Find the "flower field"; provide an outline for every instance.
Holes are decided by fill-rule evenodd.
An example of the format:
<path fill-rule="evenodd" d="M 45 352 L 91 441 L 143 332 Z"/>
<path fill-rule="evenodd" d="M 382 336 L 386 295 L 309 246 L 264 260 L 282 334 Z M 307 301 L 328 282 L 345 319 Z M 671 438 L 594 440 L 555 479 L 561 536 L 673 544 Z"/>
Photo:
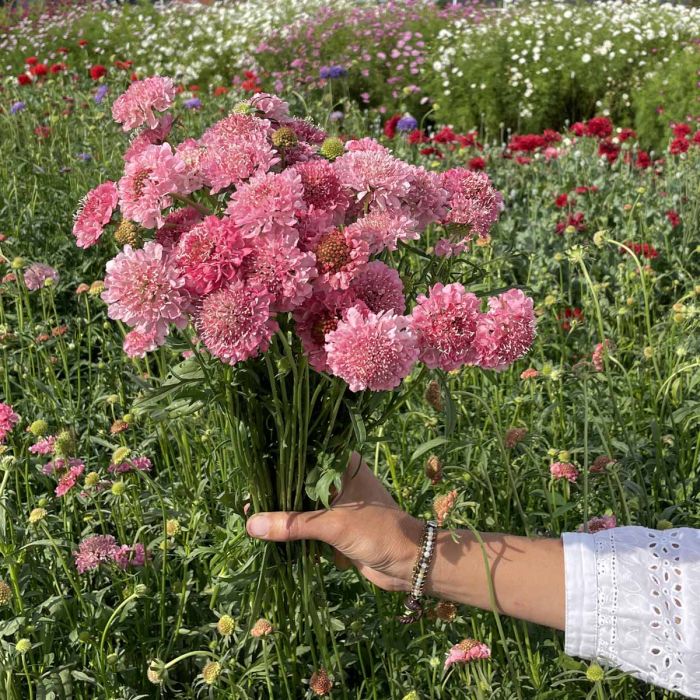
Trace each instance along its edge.
<path fill-rule="evenodd" d="M 117 5 L 57 2 L 0 15 L 0 698 L 337 698 L 374 700 L 680 697 L 565 655 L 562 634 L 443 601 L 411 628 L 398 623 L 402 599 L 333 564 L 333 553 L 314 543 L 280 546 L 250 540 L 245 517 L 256 510 L 313 508 L 328 502 L 352 448 L 359 450 L 405 510 L 450 527 L 549 536 L 628 524 L 700 527 L 700 197 L 700 9 L 652 2 L 457 4 L 245 0 L 230 2 Z"/>

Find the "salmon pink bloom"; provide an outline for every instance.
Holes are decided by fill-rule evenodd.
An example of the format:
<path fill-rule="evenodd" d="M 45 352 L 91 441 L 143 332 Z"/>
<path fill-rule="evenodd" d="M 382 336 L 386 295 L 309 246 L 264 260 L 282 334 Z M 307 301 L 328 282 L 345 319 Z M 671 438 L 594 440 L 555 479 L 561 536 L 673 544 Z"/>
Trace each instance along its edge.
<path fill-rule="evenodd" d="M 175 96 L 175 86 L 171 79 L 158 76 L 154 76 L 132 82 L 125 92 L 116 99 L 112 108 L 112 115 L 114 120 L 123 125 L 123 130 L 127 131 L 138 127 L 145 123 L 150 129 L 155 129 L 158 124 L 158 118 L 154 112 L 161 112 L 167 110 L 173 103 Z"/>
<path fill-rule="evenodd" d="M 485 644 L 476 640 L 468 638 L 453 646 L 447 656 L 444 666 L 445 670 L 455 663 L 466 663 L 471 661 L 490 658 L 491 654 L 490 648 Z"/>
<path fill-rule="evenodd" d="M 376 260 L 368 263 L 365 267 L 361 269 L 353 280 L 350 289 L 367 307 L 370 311 L 376 314 L 387 311 L 402 315 L 405 309 L 404 287 L 397 270 L 389 267 L 382 261 Z"/>
<path fill-rule="evenodd" d="M 162 345 L 165 339 L 163 335 L 159 335 L 155 328 L 146 332 L 142 332 L 135 330 L 128 332 L 125 336 L 123 342 L 123 350 L 128 357 L 145 357 L 146 353 L 151 352 L 155 350 Z"/>
<path fill-rule="evenodd" d="M 550 465 L 550 473 L 555 480 L 565 479 L 570 482 L 574 483 L 578 480 L 579 473 L 578 469 L 573 464 L 566 462 L 555 462 Z"/>
<path fill-rule="evenodd" d="M 115 183 L 108 180 L 90 191 L 85 197 L 76 215 L 73 231 L 77 246 L 81 248 L 88 248 L 95 244 L 101 236 L 105 226 L 109 223 L 118 203 L 118 192 Z"/>
<path fill-rule="evenodd" d="M 69 459 L 67 465 L 68 469 L 60 478 L 59 482 L 55 490 L 55 494 L 57 497 L 61 497 L 67 494 L 76 484 L 79 477 L 83 474 L 85 467 L 84 463 L 78 459 Z"/>
<path fill-rule="evenodd" d="M 321 287 L 331 289 L 348 289 L 355 275 L 369 260 L 369 246 L 365 241 L 357 236 L 357 231 L 351 227 L 344 229 L 335 229 L 321 236 L 314 251 L 316 258 L 319 276 L 318 283 Z"/>
<path fill-rule="evenodd" d="M 59 274 L 57 270 L 46 264 L 37 262 L 32 264 L 24 273 L 24 281 L 28 290 L 35 291 L 45 286 L 49 279 L 55 284 L 59 279 Z"/>

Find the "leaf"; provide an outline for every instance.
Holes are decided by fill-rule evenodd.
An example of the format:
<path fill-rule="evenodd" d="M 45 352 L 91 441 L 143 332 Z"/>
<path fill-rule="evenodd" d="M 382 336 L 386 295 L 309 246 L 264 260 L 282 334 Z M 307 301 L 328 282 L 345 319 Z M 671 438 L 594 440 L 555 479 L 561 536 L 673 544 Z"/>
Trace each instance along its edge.
<path fill-rule="evenodd" d="M 434 450 L 436 448 L 449 442 L 449 439 L 443 436 L 434 438 L 423 444 L 414 451 L 410 458 L 410 462 L 414 462 L 423 455 Z"/>

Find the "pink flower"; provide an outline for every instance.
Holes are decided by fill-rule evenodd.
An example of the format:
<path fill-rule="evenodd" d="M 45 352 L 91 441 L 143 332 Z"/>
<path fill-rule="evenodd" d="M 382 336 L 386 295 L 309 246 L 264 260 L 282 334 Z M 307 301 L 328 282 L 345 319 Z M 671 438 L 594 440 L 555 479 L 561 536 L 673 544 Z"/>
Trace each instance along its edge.
<path fill-rule="evenodd" d="M 412 327 L 417 337 L 420 350 L 420 358 L 430 369 L 439 368 L 448 371 L 458 368 L 466 364 L 475 364 L 479 358 L 474 342 L 479 317 L 480 303 L 478 299 L 473 293 L 467 292 L 461 284 L 455 283 L 444 286 L 439 283 L 430 288 L 429 296 L 419 295 L 411 316 Z"/>
<path fill-rule="evenodd" d="M 29 452 L 33 454 L 44 455 L 54 454 L 56 436 L 50 435 L 39 440 L 33 445 L 29 447 Z"/>
<path fill-rule="evenodd" d="M 108 468 L 108 472 L 118 474 L 136 471 L 150 472 L 152 467 L 151 461 L 146 457 L 135 457 L 135 458 L 127 460 L 118 464 L 111 464 Z"/>
<path fill-rule="evenodd" d="M 124 161 L 130 161 L 147 146 L 155 144 L 159 145 L 165 142 L 172 128 L 174 121 L 172 114 L 167 114 L 160 118 L 155 128 L 145 129 L 138 133 L 132 140 L 128 148 L 124 154 Z"/>
<path fill-rule="evenodd" d="M 376 314 L 369 312 L 364 314 L 361 307 L 352 307 L 347 312 L 345 318 L 338 323 L 337 328 L 326 336 L 327 361 L 331 372 L 347 382 L 351 391 L 360 391 L 366 389 L 381 391 L 394 389 L 411 371 L 418 358 L 418 346 L 407 319 L 390 312 Z"/>
<path fill-rule="evenodd" d="M 411 166 L 409 177 L 409 189 L 403 201 L 403 212 L 417 222 L 419 231 L 424 229 L 428 224 L 442 220 L 447 212 L 447 206 L 450 196 L 449 192 L 443 187 L 441 178 L 438 174 L 426 170 L 422 167 Z"/>
<path fill-rule="evenodd" d="M 439 526 L 443 525 L 447 517 L 454 507 L 457 500 L 458 494 L 457 490 L 453 489 L 447 493 L 437 496 L 433 502 L 433 509 L 436 515 L 436 520 Z"/>
<path fill-rule="evenodd" d="M 296 242 L 297 233 L 293 230 L 297 222 L 297 213 L 304 210 L 304 191 L 300 175 L 291 169 L 278 173 L 262 173 L 254 177 L 247 183 L 242 184 L 231 196 L 227 209 L 227 213 L 246 236 L 251 236 L 266 233 L 274 233 L 287 235 L 293 238 L 292 243 Z"/>
<path fill-rule="evenodd" d="M 96 569 L 103 563 L 113 562 L 119 548 L 114 537 L 110 535 L 93 535 L 84 539 L 79 545 L 78 551 L 73 552 L 77 569 L 80 574 Z"/>
<path fill-rule="evenodd" d="M 173 102 L 175 95 L 175 87 L 172 79 L 154 76 L 145 79 L 133 82 L 125 92 L 116 99 L 112 107 L 112 116 L 115 121 L 122 124 L 124 132 L 137 127 L 145 123 L 153 130 L 158 126 L 158 119 L 154 111 L 166 111 Z"/>
<path fill-rule="evenodd" d="M 119 180 L 118 186 L 121 209 L 124 217 L 141 224 L 147 228 L 161 227 L 165 221 L 161 210 L 172 206 L 173 202 L 172 194 L 187 194 L 198 188 L 199 183 L 191 177 L 183 160 L 173 154 L 171 146 L 166 143 L 159 145 L 148 145 L 131 160 L 126 163 L 124 176 Z"/>
<path fill-rule="evenodd" d="M 196 325 L 199 336 L 211 354 L 225 362 L 232 365 L 266 351 L 271 337 L 278 329 L 277 323 L 270 315 L 271 296 L 262 286 L 250 284 L 236 279 L 230 285 L 204 297 L 197 312 Z"/>
<path fill-rule="evenodd" d="M 443 224 L 466 242 L 472 238 L 475 234 L 482 238 L 488 236 L 489 231 L 498 218 L 504 207 L 501 194 L 493 187 L 487 174 L 480 171 L 473 171 L 463 168 L 455 168 L 442 173 L 442 185 L 450 194 L 449 207 L 450 211 L 443 220 Z"/>
<path fill-rule="evenodd" d="M 485 644 L 476 640 L 468 638 L 453 646 L 447 656 L 444 666 L 447 670 L 452 664 L 459 663 L 466 663 L 474 660 L 487 659 L 491 657 L 491 649 Z"/>
<path fill-rule="evenodd" d="M 299 140 L 314 145 L 321 145 L 328 135 L 323 129 L 318 127 L 310 121 L 306 119 L 294 118 L 290 118 L 284 124 L 291 128 Z"/>
<path fill-rule="evenodd" d="M 365 241 L 357 237 L 356 232 L 351 226 L 342 230 L 336 229 L 322 235 L 315 248 L 315 253 L 319 275 L 318 284 L 323 288 L 339 290 L 348 289 L 355 275 L 369 260 L 369 247 Z"/>
<path fill-rule="evenodd" d="M 61 497 L 68 493 L 76 484 L 79 477 L 84 472 L 85 466 L 81 460 L 75 459 L 68 459 L 68 471 L 62 475 L 55 490 L 55 494 L 57 497 Z"/>
<path fill-rule="evenodd" d="M 519 375 L 522 380 L 527 380 L 537 378 L 539 375 L 539 371 L 534 368 L 528 368 Z"/>
<path fill-rule="evenodd" d="M 368 137 L 362 137 L 364 138 L 350 140 L 346 142 L 345 147 L 348 152 L 375 152 L 390 155 L 390 150 L 376 141 L 375 139 Z"/>
<path fill-rule="evenodd" d="M 599 343 L 596 345 L 592 354 L 592 364 L 597 372 L 602 372 L 604 369 L 604 356 L 610 352 L 614 352 L 615 348 L 614 343 L 608 339 L 605 339 L 603 343 Z"/>
<path fill-rule="evenodd" d="M 144 357 L 146 353 L 154 351 L 163 344 L 165 337 L 159 334 L 154 328 L 146 332 L 141 332 L 137 330 L 132 330 L 125 335 L 123 342 L 123 349 L 126 355 L 130 357 Z"/>
<path fill-rule="evenodd" d="M 88 248 L 95 244 L 101 236 L 105 227 L 110 221 L 118 202 L 118 193 L 115 183 L 111 181 L 107 181 L 90 191 L 83 200 L 80 208 L 77 213 L 73 228 L 73 234 L 76 239 L 77 246 L 81 248 Z"/>
<path fill-rule="evenodd" d="M 182 235 L 175 251 L 175 262 L 178 269 L 185 279 L 185 290 L 197 295 L 206 295 L 228 284 L 235 276 L 244 259 L 252 251 L 252 246 L 246 244 L 240 229 L 230 217 L 220 219 L 215 216 L 209 216 Z"/>
<path fill-rule="evenodd" d="M 616 460 L 606 455 L 599 455 L 593 462 L 590 467 L 590 473 L 601 473 L 606 471 L 608 466 L 616 463 Z"/>
<path fill-rule="evenodd" d="M 185 207 L 172 211 L 165 219 L 163 225 L 156 232 L 155 241 L 161 244 L 166 253 L 170 253 L 177 244 L 181 236 L 188 231 L 202 220 L 202 215 L 198 210 L 193 207 Z"/>
<path fill-rule="evenodd" d="M 480 354 L 479 365 L 484 368 L 500 371 L 505 369 L 511 364 L 525 355 L 532 345 L 536 332 L 536 321 L 533 308 L 533 301 L 520 290 L 512 289 L 495 297 L 489 298 L 489 312 L 480 316 L 476 334 L 475 343 Z"/>
<path fill-rule="evenodd" d="M 316 159 L 294 165 L 292 169 L 300 175 L 303 191 L 302 196 L 309 213 L 320 212 L 325 212 L 330 223 L 340 223 L 349 203 L 348 199 L 342 188 L 334 168 L 327 160 Z"/>
<path fill-rule="evenodd" d="M 437 241 L 434 247 L 434 254 L 438 257 L 452 257 L 461 254 L 466 248 L 466 244 L 462 242 L 456 244 L 445 238 L 442 238 Z"/>
<path fill-rule="evenodd" d="M 579 475 L 579 472 L 573 464 L 566 462 L 555 462 L 550 465 L 550 473 L 554 479 L 558 480 L 565 479 L 575 484 Z"/>
<path fill-rule="evenodd" d="M 403 284 L 397 270 L 389 267 L 383 262 L 376 260 L 369 263 L 357 273 L 351 284 L 351 290 L 367 307 L 370 311 L 376 314 L 386 311 L 390 311 L 396 314 L 403 314 L 405 307 L 405 300 L 403 290 Z"/>
<path fill-rule="evenodd" d="M 312 290 L 311 282 L 317 275 L 315 255 L 303 252 L 282 235 L 265 235 L 252 240 L 252 252 L 244 259 L 241 272 L 246 282 L 265 288 L 271 296 L 272 310 L 285 312 L 295 309 L 311 296 Z"/>
<path fill-rule="evenodd" d="M 368 244 L 370 254 L 375 254 L 387 249 L 392 251 L 397 249 L 397 241 L 414 240 L 419 238 L 416 221 L 400 213 L 377 210 L 359 219 L 346 228 L 346 232 L 354 238 L 362 240 Z"/>
<path fill-rule="evenodd" d="M 248 100 L 248 104 L 257 110 L 263 118 L 280 123 L 285 123 L 290 120 L 289 113 L 289 104 L 285 101 L 275 95 L 267 93 L 256 93 L 253 97 Z"/>
<path fill-rule="evenodd" d="M 617 527 L 616 515 L 604 515 L 602 516 L 595 516 L 590 519 L 585 527 L 582 525 L 577 528 L 578 533 L 586 531 L 590 533 L 595 533 L 604 530 L 615 528 Z"/>
<path fill-rule="evenodd" d="M 101 298 L 109 305 L 108 314 L 110 318 L 123 321 L 141 333 L 154 335 L 154 339 L 159 345 L 168 334 L 170 322 L 182 330 L 187 323 L 187 313 L 189 309 L 189 297 L 184 288 L 185 280 L 178 272 L 172 260 L 165 256 L 161 244 L 149 240 L 140 251 L 128 246 L 106 265 L 105 288 Z"/>
<path fill-rule="evenodd" d="M 119 569 L 126 570 L 129 566 L 136 567 L 143 567 L 150 556 L 142 543 L 137 543 L 132 546 L 125 545 L 117 546 L 113 554 L 112 559 Z"/>
<path fill-rule="evenodd" d="M 24 273 L 24 281 L 28 290 L 33 291 L 40 289 L 46 285 L 47 280 L 52 280 L 55 284 L 59 279 L 59 274 L 57 270 L 50 266 L 42 263 L 33 263 Z"/>
<path fill-rule="evenodd" d="M 237 184 L 257 174 L 265 173 L 279 160 L 274 151 L 269 140 L 271 126 L 269 121 L 242 114 L 231 114 L 208 129 L 201 137 L 200 144 L 206 149 L 200 160 L 199 166 L 206 183 L 210 186 L 212 195 L 233 184 Z"/>
<path fill-rule="evenodd" d="M 7 436 L 13 429 L 15 425 L 19 422 L 20 418 L 18 414 L 14 412 L 12 406 L 6 403 L 0 403 L 0 443 L 2 443 L 6 440 Z"/>

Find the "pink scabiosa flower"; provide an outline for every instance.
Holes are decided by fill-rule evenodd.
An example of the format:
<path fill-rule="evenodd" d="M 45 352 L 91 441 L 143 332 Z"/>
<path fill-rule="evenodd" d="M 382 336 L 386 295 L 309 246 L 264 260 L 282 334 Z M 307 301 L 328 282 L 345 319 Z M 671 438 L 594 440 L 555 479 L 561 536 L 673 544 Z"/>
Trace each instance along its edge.
<path fill-rule="evenodd" d="M 420 237 L 416 221 L 398 212 L 376 210 L 363 217 L 358 219 L 347 228 L 348 234 L 357 239 L 365 241 L 368 245 L 370 254 L 376 254 L 385 250 L 396 250 L 398 241 L 414 240 Z"/>
<path fill-rule="evenodd" d="M 603 530 L 612 529 L 617 527 L 616 515 L 604 515 L 602 516 L 595 516 L 590 519 L 589 520 L 585 528 L 581 524 L 577 529 L 578 532 L 583 532 L 585 531 L 592 534 Z"/>
<path fill-rule="evenodd" d="M 257 93 L 247 101 L 249 105 L 259 112 L 263 118 L 280 123 L 285 123 L 290 120 L 288 103 L 275 95 L 267 93 Z"/>
<path fill-rule="evenodd" d="M 269 121 L 248 115 L 240 114 L 232 114 L 206 130 L 200 139 L 200 144 L 206 149 L 199 162 L 199 168 L 205 181 L 211 188 L 212 195 L 233 184 L 237 184 L 257 174 L 267 172 L 279 159 L 275 154 L 269 139 L 271 125 Z"/>
<path fill-rule="evenodd" d="M 108 305 L 109 318 L 122 321 L 141 333 L 154 333 L 159 345 L 168 334 L 170 322 L 181 330 L 187 323 L 187 313 L 189 309 L 189 296 L 184 289 L 185 280 L 179 273 L 172 260 L 165 256 L 161 245 L 153 241 L 148 241 L 141 250 L 135 250 L 129 245 L 106 265 L 105 288 L 101 296 Z"/>
<path fill-rule="evenodd" d="M 122 125 L 124 132 L 138 127 L 145 123 L 149 128 L 154 129 L 158 126 L 158 118 L 153 111 L 165 112 L 172 104 L 175 97 L 175 87 L 172 79 L 159 76 L 155 76 L 133 82 L 126 91 L 115 100 L 112 107 L 112 115 L 114 120 Z"/>
<path fill-rule="evenodd" d="M 206 296 L 202 299 L 196 314 L 196 327 L 199 336 L 210 353 L 224 362 L 232 365 L 266 351 L 271 337 L 278 329 L 277 323 L 270 315 L 271 296 L 263 286 L 245 283 L 237 278 L 228 286 Z"/>
<path fill-rule="evenodd" d="M 146 457 L 136 457 L 134 458 L 128 459 L 118 464 L 110 464 L 107 470 L 111 473 L 121 474 L 133 471 L 137 471 L 150 472 L 152 467 L 151 460 Z"/>
<path fill-rule="evenodd" d="M 155 329 L 144 332 L 133 330 L 126 334 L 123 341 L 123 350 L 127 356 L 133 358 L 137 357 L 142 358 L 149 352 L 152 352 L 163 344 L 165 337 Z"/>
<path fill-rule="evenodd" d="M 130 567 L 143 567 L 148 559 L 149 554 L 144 545 L 139 542 L 132 546 L 126 545 L 117 546 L 114 551 L 112 556 L 112 560 L 118 568 L 124 570 Z"/>
<path fill-rule="evenodd" d="M 533 301 L 520 290 L 512 289 L 495 297 L 489 298 L 489 312 L 480 316 L 475 341 L 480 356 L 478 364 L 485 369 L 503 370 L 526 354 L 532 345 L 536 332 L 536 321 L 533 308 Z"/>
<path fill-rule="evenodd" d="M 393 390 L 410 373 L 418 358 L 418 346 L 407 319 L 390 312 L 377 313 L 363 313 L 362 307 L 354 306 L 347 311 L 345 318 L 338 323 L 337 328 L 326 336 L 327 361 L 331 372 L 347 382 L 351 391 L 360 391 L 367 389 L 374 391 Z"/>
<path fill-rule="evenodd" d="M 296 242 L 297 233 L 293 230 L 297 222 L 297 213 L 303 211 L 304 205 L 303 195 L 304 191 L 300 175 L 291 169 L 278 173 L 261 173 L 240 186 L 231 196 L 227 209 L 227 213 L 246 236 L 252 236 L 266 233 L 283 234 L 293 237 L 292 243 Z"/>
<path fill-rule="evenodd" d="M 81 206 L 76 215 L 73 230 L 77 246 L 81 248 L 89 248 L 97 242 L 101 236 L 105 227 L 109 222 L 118 202 L 118 192 L 115 183 L 110 180 L 101 184 L 89 192 L 83 200 Z"/>
<path fill-rule="evenodd" d="M 467 243 L 475 234 L 482 238 L 488 236 L 489 231 L 498 218 L 504 207 L 501 194 L 493 187 L 487 174 L 480 171 L 473 171 L 463 168 L 455 168 L 442 173 L 442 184 L 449 194 L 449 212 L 442 222 L 453 236 Z"/>
<path fill-rule="evenodd" d="M 19 415 L 14 411 L 12 406 L 6 403 L 0 403 L 0 443 L 3 443 L 6 439 L 8 435 L 13 429 L 20 419 Z"/>
<path fill-rule="evenodd" d="M 308 213 L 322 212 L 326 214 L 329 221 L 335 223 L 340 223 L 349 203 L 348 199 L 342 187 L 333 165 L 324 159 L 316 159 L 294 165 L 292 169 L 300 176 L 303 190 L 302 197 Z"/>
<path fill-rule="evenodd" d="M 189 174 L 186 164 L 180 158 L 173 154 L 171 146 L 166 143 L 159 145 L 148 145 L 131 160 L 126 163 L 124 176 L 120 179 L 118 185 L 121 210 L 125 218 L 141 224 L 148 229 L 162 226 L 164 222 L 162 210 L 173 205 L 173 194 L 187 195 L 200 185 Z"/>
<path fill-rule="evenodd" d="M 614 352 L 615 346 L 611 340 L 605 339 L 603 343 L 599 343 L 596 345 L 592 354 L 592 363 L 597 373 L 598 372 L 602 372 L 605 368 L 604 363 L 604 357 L 610 352 Z"/>
<path fill-rule="evenodd" d="M 458 496 L 457 490 L 453 489 L 447 493 L 437 496 L 434 500 L 433 505 L 433 509 L 436 515 L 436 520 L 439 526 L 443 525 L 447 517 L 454 507 Z"/>
<path fill-rule="evenodd" d="M 319 275 L 318 284 L 324 288 L 339 290 L 348 289 L 355 275 L 369 260 L 369 247 L 365 241 L 357 237 L 356 232 L 349 227 L 344 229 L 335 229 L 321 236 L 314 251 L 316 258 Z"/>
<path fill-rule="evenodd" d="M 39 440 L 33 445 L 29 447 L 29 452 L 33 454 L 44 455 L 49 455 L 54 453 L 56 439 L 56 435 L 49 435 Z"/>
<path fill-rule="evenodd" d="M 77 570 L 81 574 L 98 568 L 100 564 L 113 562 L 119 548 L 114 537 L 110 535 L 93 535 L 86 538 L 79 544 L 78 551 L 73 553 Z"/>
<path fill-rule="evenodd" d="M 78 479 L 83 473 L 85 469 L 85 465 L 81 460 L 72 458 L 68 460 L 67 465 L 68 469 L 60 478 L 59 482 L 55 490 L 55 495 L 58 497 L 62 497 L 68 493 L 76 484 Z"/>
<path fill-rule="evenodd" d="M 411 166 L 409 181 L 409 189 L 403 200 L 403 212 L 416 221 L 419 230 L 423 230 L 431 223 L 442 220 L 447 215 L 447 206 L 450 196 L 449 192 L 443 187 L 440 175 L 429 171 L 422 167 L 416 166 Z"/>
<path fill-rule="evenodd" d="M 156 231 L 155 241 L 162 245 L 165 252 L 169 254 L 177 244 L 181 236 L 192 228 L 202 220 L 202 215 L 198 210 L 193 207 L 185 207 L 173 211 L 165 218 L 163 226 Z"/>
<path fill-rule="evenodd" d="M 566 462 L 555 462 L 550 465 L 550 475 L 556 480 L 566 479 L 568 481 L 574 483 L 578 480 L 579 472 L 573 464 Z"/>
<path fill-rule="evenodd" d="M 353 139 L 346 142 L 345 147 L 348 152 L 375 152 L 390 155 L 391 151 L 371 137 L 364 137 L 360 139 Z"/>
<path fill-rule="evenodd" d="M 471 661 L 490 658 L 491 654 L 490 648 L 484 643 L 470 638 L 468 638 L 453 646 L 448 653 L 444 666 L 445 670 L 455 663 L 466 663 Z"/>
<path fill-rule="evenodd" d="M 132 140 L 124 155 L 124 161 L 131 160 L 146 147 L 150 145 L 159 145 L 165 142 L 172 128 L 174 121 L 172 114 L 167 114 L 160 118 L 155 128 L 147 128 L 139 132 Z"/>
<path fill-rule="evenodd" d="M 209 216 L 182 235 L 174 252 L 175 264 L 185 280 L 185 289 L 196 295 L 206 295 L 228 284 L 235 276 L 244 259 L 252 251 L 252 246 L 247 244 L 238 225 L 229 217 L 221 219 L 215 216 Z"/>
<path fill-rule="evenodd" d="M 24 281 L 28 290 L 35 291 L 45 286 L 49 279 L 54 283 L 58 282 L 59 278 L 59 274 L 57 270 L 50 266 L 43 263 L 34 263 L 24 271 Z"/>
<path fill-rule="evenodd" d="M 403 284 L 397 270 L 389 267 L 382 261 L 375 260 L 370 262 L 358 272 L 351 284 L 350 288 L 357 298 L 363 302 L 372 313 L 378 314 L 386 311 L 390 311 L 396 314 L 402 314 L 405 310 L 405 301 Z"/>
<path fill-rule="evenodd" d="M 434 255 L 438 257 L 452 257 L 461 254 L 466 248 L 466 244 L 462 242 L 456 244 L 445 238 L 441 238 L 436 243 L 434 247 Z"/>
<path fill-rule="evenodd" d="M 288 238 L 279 234 L 268 235 L 250 241 L 252 251 L 243 261 L 241 273 L 247 283 L 263 286 L 272 297 L 271 304 L 272 310 L 284 312 L 291 311 L 301 305 L 312 293 L 311 281 L 317 276 L 315 255 L 303 251 L 291 243 Z"/>
<path fill-rule="evenodd" d="M 479 358 L 474 342 L 478 322 L 480 315 L 480 302 L 474 294 L 466 291 L 461 284 L 455 283 L 444 286 L 440 282 L 431 288 L 428 296 L 419 295 L 411 316 L 411 325 L 417 337 L 420 350 L 420 359 L 431 369 L 438 368 L 448 371 L 456 369 L 466 364 L 475 364 Z"/>
<path fill-rule="evenodd" d="M 523 380 L 536 379 L 539 375 L 539 371 L 534 368 L 529 368 L 520 373 L 520 378 Z"/>
<path fill-rule="evenodd" d="M 592 463 L 589 470 L 592 473 L 601 473 L 606 471 L 609 466 L 615 464 L 616 460 L 606 455 L 599 455 Z"/>

